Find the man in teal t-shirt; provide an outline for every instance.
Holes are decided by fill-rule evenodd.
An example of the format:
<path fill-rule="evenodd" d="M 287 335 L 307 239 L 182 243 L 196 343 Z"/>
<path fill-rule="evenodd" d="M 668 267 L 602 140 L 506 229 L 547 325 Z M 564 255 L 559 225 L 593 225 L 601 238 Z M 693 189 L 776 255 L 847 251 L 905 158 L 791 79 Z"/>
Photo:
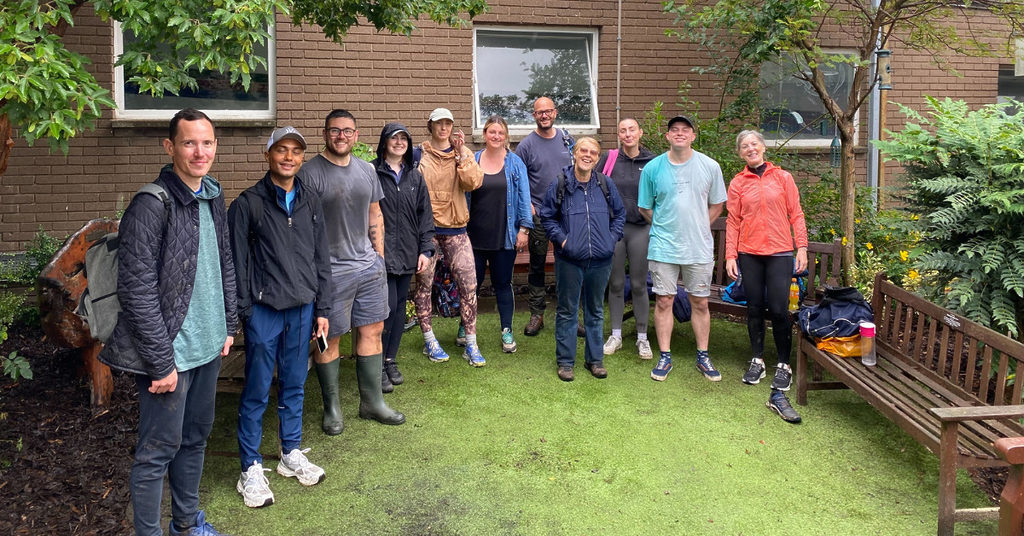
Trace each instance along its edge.
<path fill-rule="evenodd" d="M 652 380 L 663 381 L 672 367 L 670 348 L 673 323 L 672 304 L 677 292 L 677 281 L 681 281 L 688 293 L 692 310 L 691 323 L 697 345 L 696 367 L 711 381 L 719 381 L 721 376 L 711 363 L 708 352 L 710 317 L 707 302 L 710 292 L 714 248 L 710 225 L 721 213 L 726 199 L 726 190 L 720 165 L 716 161 L 692 148 L 696 133 L 695 125 L 689 118 L 680 115 L 669 120 L 666 137 L 670 145 L 670 150 L 654 159 L 642 170 L 637 204 L 641 212 L 651 223 L 648 256 L 656 302 L 654 321 L 661 357 L 651 373 Z"/>

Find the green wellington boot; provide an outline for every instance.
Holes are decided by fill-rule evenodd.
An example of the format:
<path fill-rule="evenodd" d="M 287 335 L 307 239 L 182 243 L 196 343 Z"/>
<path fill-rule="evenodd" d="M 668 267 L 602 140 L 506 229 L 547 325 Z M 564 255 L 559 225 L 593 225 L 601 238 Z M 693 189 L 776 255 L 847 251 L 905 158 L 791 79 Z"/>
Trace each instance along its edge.
<path fill-rule="evenodd" d="M 323 397 L 324 411 L 322 426 L 324 433 L 331 436 L 341 434 L 344 427 L 339 399 L 339 380 L 340 358 L 325 364 L 316 363 L 316 370 Z"/>
<path fill-rule="evenodd" d="M 405 423 L 405 416 L 387 406 L 384 400 L 381 388 L 381 376 L 383 372 L 382 361 L 382 353 L 368 356 L 357 356 L 356 368 L 358 385 L 360 396 L 360 402 L 359 417 L 365 419 L 372 419 L 384 424 L 393 425 L 399 425 Z"/>

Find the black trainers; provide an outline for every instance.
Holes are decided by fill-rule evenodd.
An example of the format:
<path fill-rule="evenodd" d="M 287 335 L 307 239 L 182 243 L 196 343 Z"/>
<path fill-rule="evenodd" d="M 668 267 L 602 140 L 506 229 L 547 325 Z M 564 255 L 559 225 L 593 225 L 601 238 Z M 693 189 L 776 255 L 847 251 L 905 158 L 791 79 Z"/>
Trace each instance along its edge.
<path fill-rule="evenodd" d="M 765 405 L 780 416 L 784 421 L 795 424 L 801 422 L 801 417 L 793 408 L 783 392 L 773 389 L 768 400 Z"/>
<path fill-rule="evenodd" d="M 397 362 L 394 360 L 385 360 L 384 365 L 384 374 L 389 378 L 391 383 L 396 386 L 400 385 L 404 382 L 404 378 L 397 366 Z"/>
<path fill-rule="evenodd" d="M 791 368 L 788 364 L 780 363 L 777 367 L 776 372 L 770 388 L 781 391 L 787 391 L 791 388 L 792 374 Z"/>
<path fill-rule="evenodd" d="M 765 378 L 766 374 L 763 359 L 757 358 L 753 358 L 750 362 L 749 368 L 742 378 L 742 382 L 749 385 L 755 385 L 759 383 L 761 379 Z"/>
<path fill-rule="evenodd" d="M 382 367 L 381 382 L 381 389 L 382 393 L 390 393 L 394 391 L 394 387 L 387 373 L 386 367 Z"/>

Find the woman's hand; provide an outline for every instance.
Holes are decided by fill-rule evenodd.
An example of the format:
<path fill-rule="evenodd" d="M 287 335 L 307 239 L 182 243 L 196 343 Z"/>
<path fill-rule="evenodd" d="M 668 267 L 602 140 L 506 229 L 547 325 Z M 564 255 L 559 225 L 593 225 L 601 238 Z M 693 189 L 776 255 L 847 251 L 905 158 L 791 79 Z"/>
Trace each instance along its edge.
<path fill-rule="evenodd" d="M 801 272 L 807 269 L 808 264 L 807 251 L 807 247 L 798 248 L 795 259 L 795 268 L 794 268 L 796 272 Z"/>
<path fill-rule="evenodd" d="M 519 232 L 518 231 L 515 246 L 516 251 L 522 251 L 527 247 L 528 243 L 528 233 Z"/>
<path fill-rule="evenodd" d="M 737 263 L 736 259 L 726 259 L 726 271 L 728 276 L 733 280 L 737 279 L 739 275 Z"/>
<path fill-rule="evenodd" d="M 456 156 L 461 157 L 461 150 L 464 145 L 464 132 L 461 130 L 453 133 L 450 138 L 450 142 L 456 152 Z"/>
<path fill-rule="evenodd" d="M 418 258 L 416 273 L 422 272 L 430 266 L 431 258 L 421 253 Z"/>

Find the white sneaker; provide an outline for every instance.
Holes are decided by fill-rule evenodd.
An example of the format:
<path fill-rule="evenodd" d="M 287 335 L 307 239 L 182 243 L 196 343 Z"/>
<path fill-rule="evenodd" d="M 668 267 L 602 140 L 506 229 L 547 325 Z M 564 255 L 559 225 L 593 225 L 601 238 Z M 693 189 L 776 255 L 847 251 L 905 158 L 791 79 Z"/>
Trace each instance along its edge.
<path fill-rule="evenodd" d="M 274 503 L 274 497 L 269 487 L 268 479 L 265 477 L 264 472 L 269 472 L 271 469 L 264 469 L 260 463 L 253 463 L 246 471 L 241 474 L 236 486 L 237 491 L 242 495 L 245 505 L 251 508 L 256 508 L 268 506 Z"/>
<path fill-rule="evenodd" d="M 622 340 L 620 336 L 610 335 L 603 347 L 603 355 L 612 355 L 618 350 L 622 347 Z"/>
<path fill-rule="evenodd" d="M 325 476 L 324 472 L 322 468 L 309 462 L 305 455 L 310 449 L 308 448 L 303 450 L 295 449 L 288 453 L 281 455 L 281 461 L 276 468 L 279 475 L 286 477 L 296 477 L 301 484 L 305 486 L 312 486 L 322 482 Z"/>
<path fill-rule="evenodd" d="M 653 355 L 650 344 L 648 339 L 638 339 L 636 343 L 640 359 L 645 360 L 649 360 L 653 358 Z"/>

